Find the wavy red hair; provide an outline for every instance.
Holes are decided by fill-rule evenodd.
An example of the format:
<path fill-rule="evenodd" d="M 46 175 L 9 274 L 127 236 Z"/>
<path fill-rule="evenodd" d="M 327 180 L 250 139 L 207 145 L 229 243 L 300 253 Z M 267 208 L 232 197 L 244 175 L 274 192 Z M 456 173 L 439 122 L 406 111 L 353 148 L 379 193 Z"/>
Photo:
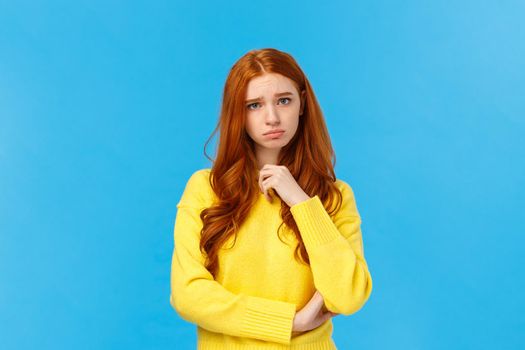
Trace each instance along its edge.
<path fill-rule="evenodd" d="M 293 57 L 287 53 L 271 48 L 250 50 L 232 66 L 225 83 L 220 116 L 217 125 L 204 146 L 204 154 L 213 164 L 210 175 L 210 184 L 218 199 L 212 206 L 203 210 L 200 216 L 203 222 L 200 244 L 200 249 L 206 256 L 206 268 L 216 277 L 218 270 L 218 251 L 231 235 L 235 235 L 250 211 L 260 192 L 258 184 L 258 170 L 254 144 L 246 130 L 246 110 L 245 101 L 248 82 L 253 78 L 266 73 L 278 73 L 292 80 L 298 92 L 305 91 L 305 104 L 296 133 L 289 143 L 281 149 L 277 164 L 286 166 L 304 191 L 310 196 L 318 195 L 330 215 L 339 210 L 343 196 L 335 184 L 334 168 L 336 160 L 322 112 L 309 81 Z M 293 256 L 301 262 L 309 265 L 309 258 L 297 226 L 287 204 L 282 200 L 280 214 L 283 221 L 277 231 L 278 236 L 283 223 L 292 231 L 297 241 Z M 206 153 L 206 146 L 217 130 L 220 130 L 216 159 L 211 159 Z M 278 192 L 273 192 L 276 197 Z"/>

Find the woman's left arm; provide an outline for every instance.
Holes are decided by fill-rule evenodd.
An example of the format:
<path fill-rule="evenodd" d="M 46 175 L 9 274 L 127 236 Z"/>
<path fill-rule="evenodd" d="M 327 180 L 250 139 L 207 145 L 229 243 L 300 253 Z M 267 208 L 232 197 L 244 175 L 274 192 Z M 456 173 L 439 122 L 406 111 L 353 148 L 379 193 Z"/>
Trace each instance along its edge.
<path fill-rule="evenodd" d="M 372 279 L 364 255 L 361 227 L 361 219 L 357 209 L 353 191 L 345 181 L 338 180 L 341 184 L 343 202 L 338 212 L 331 218 L 317 195 L 291 206 L 290 210 L 297 225 L 308 253 L 315 286 L 323 297 L 328 310 L 339 314 L 348 315 L 355 313 L 367 302 L 372 290 Z"/>

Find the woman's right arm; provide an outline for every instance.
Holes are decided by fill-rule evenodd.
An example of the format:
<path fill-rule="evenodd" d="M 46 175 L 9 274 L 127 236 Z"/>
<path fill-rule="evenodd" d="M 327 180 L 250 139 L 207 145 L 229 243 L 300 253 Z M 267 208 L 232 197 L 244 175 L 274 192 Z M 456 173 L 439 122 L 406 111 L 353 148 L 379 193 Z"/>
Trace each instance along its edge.
<path fill-rule="evenodd" d="M 290 344 L 293 324 L 296 313 L 296 305 L 292 303 L 241 294 L 232 293 L 216 281 L 204 265 L 205 260 L 200 251 L 199 247 L 202 224 L 200 213 L 204 208 L 201 200 L 203 188 L 206 188 L 207 175 L 202 169 L 192 175 L 188 181 L 177 210 L 174 229 L 174 247 L 172 259 L 170 284 L 171 286 L 170 303 L 180 316 L 184 319 L 210 331 L 241 337 L 247 337 L 284 344 Z"/>

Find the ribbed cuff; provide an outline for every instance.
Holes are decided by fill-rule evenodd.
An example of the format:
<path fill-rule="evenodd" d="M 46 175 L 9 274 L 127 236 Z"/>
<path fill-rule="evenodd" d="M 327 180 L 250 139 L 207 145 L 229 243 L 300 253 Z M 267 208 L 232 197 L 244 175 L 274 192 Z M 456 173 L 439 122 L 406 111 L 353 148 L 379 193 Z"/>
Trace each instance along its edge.
<path fill-rule="evenodd" d="M 290 344 L 294 318 L 296 313 L 296 304 L 251 296 L 248 299 L 245 316 L 243 321 L 242 330 L 243 336 L 251 337 L 273 342 L 284 344 Z"/>
<path fill-rule="evenodd" d="M 313 247 L 327 243 L 337 238 L 341 235 L 317 194 L 315 196 L 291 206 L 290 211 L 297 225 L 304 243 L 306 247 Z"/>

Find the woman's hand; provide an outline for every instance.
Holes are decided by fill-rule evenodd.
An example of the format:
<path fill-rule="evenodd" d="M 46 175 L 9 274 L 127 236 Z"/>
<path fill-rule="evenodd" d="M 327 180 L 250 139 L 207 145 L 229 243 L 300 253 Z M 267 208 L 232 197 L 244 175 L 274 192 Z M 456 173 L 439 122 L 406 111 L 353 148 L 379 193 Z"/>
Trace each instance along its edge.
<path fill-rule="evenodd" d="M 324 311 L 324 300 L 321 294 L 317 290 L 313 296 L 307 304 L 298 312 L 297 312 L 293 321 L 292 335 L 296 335 L 296 334 L 316 328 L 332 317 L 338 315 L 338 313 L 334 313 L 330 311 Z"/>
<path fill-rule="evenodd" d="M 290 207 L 298 203 L 310 198 L 299 185 L 286 166 L 267 164 L 265 164 L 259 172 L 259 187 L 269 202 L 273 200 L 269 193 L 270 189 L 276 190 L 281 199 L 289 205 Z"/>

